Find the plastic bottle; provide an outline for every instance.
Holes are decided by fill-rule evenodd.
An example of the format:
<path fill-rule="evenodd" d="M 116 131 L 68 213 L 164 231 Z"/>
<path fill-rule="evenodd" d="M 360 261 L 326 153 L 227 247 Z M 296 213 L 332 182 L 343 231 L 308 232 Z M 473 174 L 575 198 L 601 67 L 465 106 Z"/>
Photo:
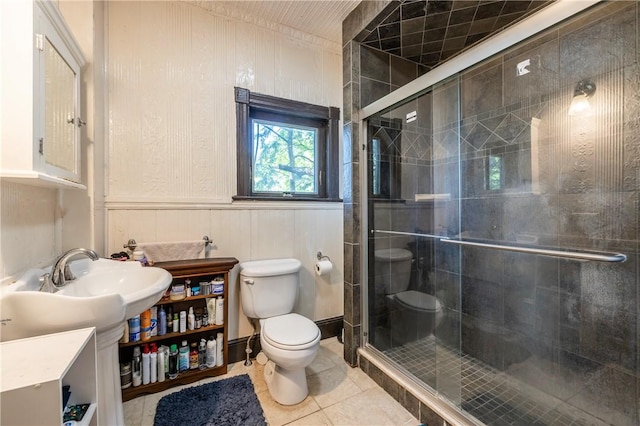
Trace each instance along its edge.
<path fill-rule="evenodd" d="M 180 333 L 182 333 L 186 332 L 186 320 L 187 316 L 186 311 L 180 311 L 180 318 L 179 327 Z"/>
<path fill-rule="evenodd" d="M 179 371 L 185 371 L 189 369 L 189 348 L 187 345 L 187 341 L 183 339 L 181 346 L 179 350 Z"/>
<path fill-rule="evenodd" d="M 151 335 L 151 313 L 149 309 L 140 314 L 141 328 L 141 340 L 146 341 L 150 339 Z"/>
<path fill-rule="evenodd" d="M 162 336 L 166 334 L 167 330 L 167 320 L 166 311 L 164 310 L 164 306 L 161 306 L 160 309 L 158 316 L 158 326 L 157 335 Z"/>
<path fill-rule="evenodd" d="M 215 326 L 216 325 L 223 325 L 224 317 L 223 318 L 224 312 L 224 300 L 222 296 L 219 296 L 216 300 Z"/>
<path fill-rule="evenodd" d="M 216 356 L 216 366 L 222 366 L 223 364 L 223 333 L 217 333 L 216 346 L 217 351 Z"/>
<path fill-rule="evenodd" d="M 175 379 L 178 375 L 179 366 L 179 362 L 178 358 L 179 354 L 178 349 L 176 344 L 172 344 L 170 348 L 169 357 L 169 379 Z"/>
<path fill-rule="evenodd" d="M 202 321 L 202 327 L 207 327 L 209 324 L 208 308 L 203 310 Z"/>
<path fill-rule="evenodd" d="M 161 345 L 158 349 L 157 358 L 157 378 L 158 382 L 163 382 L 165 379 L 165 375 L 166 355 L 165 357 L 166 352 L 165 351 L 166 347 Z"/>
<path fill-rule="evenodd" d="M 173 327 L 173 315 L 171 306 L 169 306 L 166 311 L 166 320 L 167 324 L 166 325 L 166 332 L 169 333 L 174 332 Z"/>
<path fill-rule="evenodd" d="M 201 339 L 198 350 L 198 367 L 201 371 L 207 367 L 206 362 L 206 354 L 207 350 L 206 346 L 207 344 L 205 339 Z"/>
<path fill-rule="evenodd" d="M 150 308 L 150 336 L 157 336 L 158 328 L 157 330 L 158 324 L 158 311 L 157 306 L 154 306 Z"/>
<path fill-rule="evenodd" d="M 179 332 L 179 322 L 178 313 L 174 313 L 173 316 L 173 322 L 172 320 L 173 326 L 173 332 L 175 333 Z"/>
<path fill-rule="evenodd" d="M 135 342 L 140 340 L 141 338 L 140 331 L 140 317 L 141 316 L 137 315 L 129 319 L 129 332 L 130 334 L 129 339 L 131 342 Z"/>
<path fill-rule="evenodd" d="M 150 383 L 150 353 L 148 344 L 143 344 L 142 363 L 142 384 L 145 385 Z"/>
<path fill-rule="evenodd" d="M 185 282 L 186 297 L 191 297 L 192 295 L 191 281 L 188 279 L 186 279 Z"/>
<path fill-rule="evenodd" d="M 212 335 L 206 345 L 206 366 L 210 368 L 211 368 L 215 367 L 216 363 L 216 352 L 217 354 L 216 345 L 216 341 L 215 339 Z"/>
<path fill-rule="evenodd" d="M 142 383 L 142 362 L 140 346 L 135 346 L 133 350 L 132 369 L 132 382 L 134 387 L 140 386 Z"/>
<path fill-rule="evenodd" d="M 188 329 L 190 330 L 194 330 L 195 328 L 195 317 L 192 305 L 190 308 L 189 306 L 188 321 Z"/>
<path fill-rule="evenodd" d="M 210 326 L 211 325 L 215 324 L 215 317 L 216 299 L 214 298 L 211 298 L 207 299 L 207 309 L 209 321 Z"/>
<path fill-rule="evenodd" d="M 157 347 L 156 343 L 151 343 L 150 366 L 150 382 L 153 383 L 157 382 L 158 378 L 158 360 Z"/>
<path fill-rule="evenodd" d="M 189 368 L 192 369 L 198 369 L 199 363 L 199 354 L 197 344 L 196 342 L 192 342 L 190 345 L 191 349 L 190 348 L 189 359 Z"/>

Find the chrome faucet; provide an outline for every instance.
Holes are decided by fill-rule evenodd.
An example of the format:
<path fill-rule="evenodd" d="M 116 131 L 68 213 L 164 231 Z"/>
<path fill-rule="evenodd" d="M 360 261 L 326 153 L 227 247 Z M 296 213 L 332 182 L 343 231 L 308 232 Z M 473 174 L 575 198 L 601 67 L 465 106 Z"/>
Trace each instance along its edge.
<path fill-rule="evenodd" d="M 67 263 L 71 257 L 81 254 L 89 258 L 93 261 L 99 260 L 99 255 L 93 250 L 82 248 L 75 248 L 67 251 L 58 258 L 53 267 L 51 273 L 51 283 L 57 288 L 63 287 L 67 281 L 75 280 L 76 278 L 71 272 Z"/>

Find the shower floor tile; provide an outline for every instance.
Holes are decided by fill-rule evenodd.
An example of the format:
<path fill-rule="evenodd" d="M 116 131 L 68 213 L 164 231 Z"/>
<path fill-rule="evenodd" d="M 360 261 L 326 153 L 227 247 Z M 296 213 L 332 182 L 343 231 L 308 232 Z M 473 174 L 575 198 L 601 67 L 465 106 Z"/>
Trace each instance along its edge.
<path fill-rule="evenodd" d="M 543 425 L 552 426 L 605 425 L 601 421 L 578 411 L 573 407 L 534 388 L 470 356 L 436 342 L 435 337 L 431 336 L 412 342 L 383 350 L 383 353 L 401 368 L 421 381 L 436 389 L 439 378 L 446 378 L 448 382 L 456 379 L 461 384 L 459 396 L 443 394 L 454 402 L 459 402 L 463 409 L 484 423 L 494 425 Z"/>

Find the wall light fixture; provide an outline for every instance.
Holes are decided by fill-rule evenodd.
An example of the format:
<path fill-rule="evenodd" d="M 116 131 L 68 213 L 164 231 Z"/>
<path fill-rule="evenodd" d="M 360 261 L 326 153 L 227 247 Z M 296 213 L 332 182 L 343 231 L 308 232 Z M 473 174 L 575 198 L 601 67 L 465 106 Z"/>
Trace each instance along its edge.
<path fill-rule="evenodd" d="M 586 115 L 591 112 L 591 108 L 589 100 L 595 92 L 596 88 L 596 84 L 589 80 L 581 80 L 576 86 L 574 90 L 574 94 L 568 113 L 570 116 L 581 115 Z"/>

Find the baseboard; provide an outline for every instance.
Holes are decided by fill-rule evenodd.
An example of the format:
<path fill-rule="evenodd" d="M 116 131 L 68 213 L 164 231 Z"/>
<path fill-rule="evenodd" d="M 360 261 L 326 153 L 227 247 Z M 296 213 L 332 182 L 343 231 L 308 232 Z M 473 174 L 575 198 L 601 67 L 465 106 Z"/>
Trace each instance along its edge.
<path fill-rule="evenodd" d="M 343 316 L 336 317 L 315 321 L 320 330 L 321 334 L 323 340 L 329 338 L 340 336 L 343 325 Z M 243 361 L 246 359 L 246 348 L 248 336 L 229 341 L 228 350 L 229 358 L 227 363 L 233 363 Z M 261 351 L 260 342 L 260 336 L 258 332 L 252 339 L 251 344 L 251 358 L 253 358 Z"/>

